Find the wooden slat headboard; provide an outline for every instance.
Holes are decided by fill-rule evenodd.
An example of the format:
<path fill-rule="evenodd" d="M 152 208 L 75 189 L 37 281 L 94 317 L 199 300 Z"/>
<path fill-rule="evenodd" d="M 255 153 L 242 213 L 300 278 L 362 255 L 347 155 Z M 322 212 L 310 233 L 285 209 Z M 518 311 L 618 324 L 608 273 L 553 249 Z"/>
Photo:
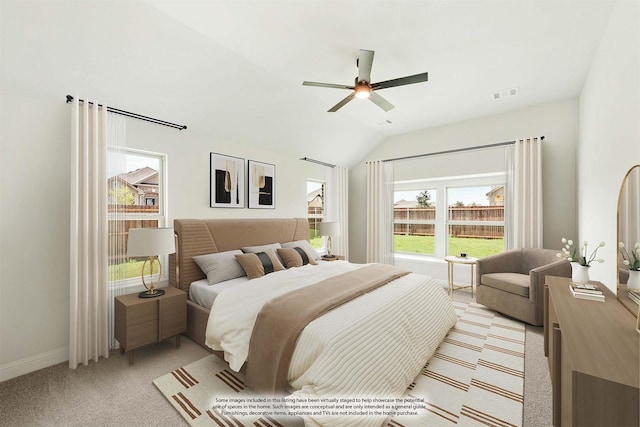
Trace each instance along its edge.
<path fill-rule="evenodd" d="M 274 219 L 174 219 L 174 229 L 176 236 L 176 253 L 169 256 L 169 284 L 188 292 L 191 283 L 206 277 L 192 259 L 194 256 L 239 249 L 243 247 L 268 244 L 278 242 L 282 243 L 300 240 L 309 240 L 309 224 L 307 218 L 278 218 Z"/>

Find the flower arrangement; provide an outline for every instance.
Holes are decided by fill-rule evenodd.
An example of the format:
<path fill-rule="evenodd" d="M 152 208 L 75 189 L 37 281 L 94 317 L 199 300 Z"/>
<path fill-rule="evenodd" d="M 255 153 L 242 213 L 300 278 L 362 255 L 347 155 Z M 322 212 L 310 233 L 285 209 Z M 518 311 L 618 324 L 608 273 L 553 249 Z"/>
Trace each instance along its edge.
<path fill-rule="evenodd" d="M 591 253 L 587 259 L 587 252 L 588 242 L 584 241 L 579 254 L 577 248 L 573 246 L 573 241 L 562 237 L 562 242 L 565 246 L 561 250 L 562 252 L 557 254 L 558 257 L 566 258 L 569 262 L 577 262 L 583 266 L 590 267 L 591 263 L 594 262 L 603 263 L 604 259 L 596 259 L 596 255 L 599 248 L 605 246 L 605 242 L 601 242 Z"/>
<path fill-rule="evenodd" d="M 629 270 L 640 271 L 640 243 L 636 243 L 633 249 L 629 252 L 626 248 L 623 242 L 619 242 L 620 252 L 623 258 L 623 264 L 629 267 Z"/>

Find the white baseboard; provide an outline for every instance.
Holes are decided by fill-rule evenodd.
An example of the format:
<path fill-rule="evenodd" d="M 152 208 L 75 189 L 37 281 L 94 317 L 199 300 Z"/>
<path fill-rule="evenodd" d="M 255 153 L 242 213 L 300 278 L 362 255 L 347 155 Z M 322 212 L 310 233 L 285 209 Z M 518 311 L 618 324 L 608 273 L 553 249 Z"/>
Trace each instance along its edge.
<path fill-rule="evenodd" d="M 69 346 L 64 347 L 12 362 L 6 364 L 0 365 L 0 382 L 10 379 L 50 366 L 64 362 L 69 360 Z"/>

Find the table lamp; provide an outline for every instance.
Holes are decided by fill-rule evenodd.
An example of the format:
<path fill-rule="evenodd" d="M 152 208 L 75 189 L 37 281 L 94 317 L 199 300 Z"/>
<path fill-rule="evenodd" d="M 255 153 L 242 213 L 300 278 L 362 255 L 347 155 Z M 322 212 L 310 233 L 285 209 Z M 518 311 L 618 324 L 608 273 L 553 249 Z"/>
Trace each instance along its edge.
<path fill-rule="evenodd" d="M 335 255 L 332 255 L 332 236 L 340 236 L 340 223 L 336 222 L 321 222 L 319 225 L 319 231 L 321 236 L 327 236 L 327 253 L 326 258 L 335 258 Z"/>
<path fill-rule="evenodd" d="M 174 253 L 175 247 L 174 230 L 171 228 L 133 228 L 128 231 L 127 257 L 147 257 L 142 266 L 142 273 L 141 275 L 143 284 L 147 290 L 138 294 L 139 298 L 150 298 L 163 295 L 165 291 L 161 289 L 155 289 L 162 275 L 162 268 L 158 256 Z M 158 262 L 159 270 L 157 281 L 154 284 L 153 277 L 153 267 L 155 262 Z M 144 272 L 147 263 L 150 263 L 150 283 L 147 285 Z"/>

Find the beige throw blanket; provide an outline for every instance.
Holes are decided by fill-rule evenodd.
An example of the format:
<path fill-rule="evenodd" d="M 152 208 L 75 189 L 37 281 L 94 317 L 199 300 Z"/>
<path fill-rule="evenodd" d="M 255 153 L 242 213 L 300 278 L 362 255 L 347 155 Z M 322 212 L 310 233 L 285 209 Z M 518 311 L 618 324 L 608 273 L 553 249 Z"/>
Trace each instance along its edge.
<path fill-rule="evenodd" d="M 332 309 L 340 305 L 409 273 L 389 265 L 374 264 L 363 268 L 321 281 L 314 285 L 297 290 L 273 299 L 264 306 L 258 315 L 251 336 L 245 381 L 246 385 L 255 391 L 267 394 L 283 394 L 287 384 L 288 369 L 298 336 L 308 323 Z"/>

